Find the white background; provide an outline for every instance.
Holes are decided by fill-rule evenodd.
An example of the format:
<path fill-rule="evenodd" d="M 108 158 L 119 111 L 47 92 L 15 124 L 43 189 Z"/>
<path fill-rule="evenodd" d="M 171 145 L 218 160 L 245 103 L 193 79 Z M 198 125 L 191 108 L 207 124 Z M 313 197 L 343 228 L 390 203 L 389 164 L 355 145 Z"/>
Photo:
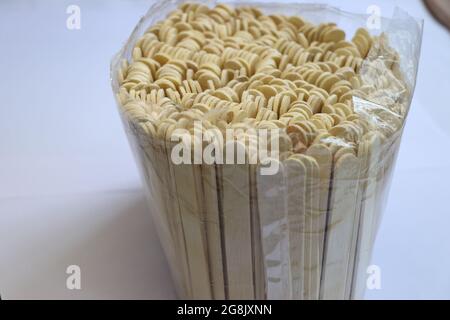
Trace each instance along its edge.
<path fill-rule="evenodd" d="M 0 293 L 3 299 L 30 298 L 55 299 L 104 298 L 175 298 L 168 268 L 147 209 L 138 174 L 118 116 L 109 83 L 109 60 L 118 50 L 149 6 L 150 0 L 40 1 L 13 1 L 1 0 L 0 5 L 0 190 Z M 373 260 L 382 269 L 382 290 L 367 292 L 366 297 L 372 299 L 450 299 L 450 170 L 450 103 L 450 33 L 436 23 L 418 0 L 391 1 L 372 0 L 368 1 L 328 1 L 333 5 L 363 14 L 371 3 L 381 6 L 383 16 L 390 16 L 396 4 L 415 16 L 425 19 L 423 49 L 417 88 L 404 136 L 387 207 L 376 244 Z M 66 290 L 66 267 L 73 264 L 80 265 L 82 272 L 82 290 Z M 66 28 L 66 7 L 76 3 L 81 9 L 81 30 L 71 31 Z"/>

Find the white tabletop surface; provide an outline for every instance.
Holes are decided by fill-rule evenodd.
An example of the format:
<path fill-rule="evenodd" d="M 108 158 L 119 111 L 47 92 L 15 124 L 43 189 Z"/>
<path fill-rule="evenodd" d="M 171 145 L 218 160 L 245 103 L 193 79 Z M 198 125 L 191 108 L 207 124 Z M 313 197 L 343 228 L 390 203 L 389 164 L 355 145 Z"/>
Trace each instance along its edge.
<path fill-rule="evenodd" d="M 3 299 L 30 298 L 51 299 L 155 298 L 159 299 L 176 298 L 166 262 L 145 201 L 139 176 L 118 115 L 109 84 L 109 61 L 128 36 L 139 19 L 146 11 L 151 1 L 137 0 L 56 1 L 44 0 L 13 1 L 3 0 L 0 4 L 0 138 L 0 293 Z M 450 153 L 450 33 L 435 22 L 419 0 L 377 1 L 383 15 L 390 16 L 396 4 L 415 16 L 425 19 L 424 39 L 417 88 L 405 132 L 387 207 L 376 244 L 373 261 L 382 270 L 382 289 L 366 292 L 366 299 L 450 299 L 450 187 L 450 162 L 447 157 Z M 70 265 L 80 265 L 82 290 L 67 290 L 66 285 L 66 268 Z M 81 30 L 66 29 L 67 6 L 77 4 L 81 10 Z M 336 1 L 327 2 L 348 10 L 364 13 L 374 1 Z"/>

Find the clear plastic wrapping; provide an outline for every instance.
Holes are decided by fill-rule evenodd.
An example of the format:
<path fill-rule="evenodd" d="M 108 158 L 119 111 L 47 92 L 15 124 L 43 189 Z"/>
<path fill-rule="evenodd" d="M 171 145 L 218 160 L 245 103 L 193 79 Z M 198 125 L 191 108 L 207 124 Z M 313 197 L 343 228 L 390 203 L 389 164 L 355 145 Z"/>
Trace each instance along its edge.
<path fill-rule="evenodd" d="M 167 62 L 168 55 L 155 58 L 157 51 L 150 48 L 134 51 L 142 36 L 153 26 L 187 1 L 157 1 L 140 21 L 127 42 L 112 63 L 112 83 L 126 131 L 144 180 L 149 204 L 171 271 L 180 298 L 197 299 L 358 299 L 363 297 L 372 250 L 386 199 L 404 125 L 413 94 L 420 54 L 422 24 L 399 9 L 391 19 L 380 18 L 379 28 L 372 30 L 373 41 L 367 54 L 357 64 L 348 63 L 354 70 L 358 82 L 351 91 L 332 91 L 352 109 L 351 114 L 329 94 L 326 100 L 335 102 L 331 108 L 325 102 L 307 120 L 321 127 L 320 120 L 333 118 L 330 127 L 305 133 L 304 120 L 272 132 L 265 146 L 266 156 L 252 161 L 249 133 L 245 143 L 235 136 L 220 139 L 214 156 L 223 151 L 222 158 L 228 159 L 228 146 L 244 148 L 245 162 L 207 162 L 195 150 L 195 145 L 206 147 L 205 140 L 185 142 L 185 133 L 179 133 L 177 143 L 167 133 L 183 121 L 185 106 L 177 107 L 171 121 L 159 121 L 164 113 L 164 106 L 151 106 L 153 97 L 141 98 L 168 86 L 162 83 L 139 86 L 126 80 L 133 59 L 150 56 L 158 60 L 157 71 Z M 334 22 L 349 35 L 366 26 L 367 16 L 345 12 L 327 5 L 243 2 L 224 2 L 236 8 L 248 6 L 257 7 L 266 15 L 298 16 L 315 25 Z M 194 146 L 189 154 L 195 159 L 192 164 L 175 162 L 173 155 L 179 154 L 180 140 L 187 146 Z M 224 128 L 218 124 L 213 134 L 222 135 L 226 126 L 238 127 L 240 112 L 225 115 Z M 315 78 L 302 71 L 302 80 L 293 83 L 298 87 Z M 304 84 L 309 91 L 320 83 L 330 92 L 330 87 L 316 79 L 313 85 Z M 272 73 L 271 79 L 284 76 L 299 79 L 286 73 Z M 349 80 L 343 71 L 333 70 L 340 79 Z M 199 1 L 212 9 L 217 3 L 213 1 Z M 213 118 L 219 110 L 209 110 L 207 115 Z M 177 39 L 184 38 L 178 35 L 187 27 L 179 25 Z M 238 99 L 241 104 L 245 94 L 241 89 Z M 187 135 L 194 138 L 193 125 Z M 312 117 L 318 112 L 330 115 Z M 267 167 L 277 168 L 268 174 Z M 261 125 L 252 136 L 258 136 Z"/>

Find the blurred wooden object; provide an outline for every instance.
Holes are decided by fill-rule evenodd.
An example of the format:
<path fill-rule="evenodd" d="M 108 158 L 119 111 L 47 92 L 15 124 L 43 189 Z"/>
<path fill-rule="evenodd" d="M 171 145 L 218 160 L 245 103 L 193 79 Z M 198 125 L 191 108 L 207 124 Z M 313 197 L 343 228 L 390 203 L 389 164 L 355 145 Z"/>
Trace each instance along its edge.
<path fill-rule="evenodd" d="M 291 283 L 290 278 L 290 266 L 285 264 L 289 257 L 289 243 L 288 232 L 285 220 L 285 214 L 287 211 L 287 201 L 288 197 L 286 188 L 285 167 L 283 163 L 279 162 L 279 169 L 277 173 L 273 175 L 264 175 L 260 173 L 256 176 L 259 214 L 261 229 L 261 243 L 263 255 L 265 271 L 266 289 L 266 298 L 270 300 L 273 299 L 288 299 L 291 291 L 290 287 Z"/>
<path fill-rule="evenodd" d="M 219 175 L 221 183 L 221 193 L 223 216 L 223 232 L 225 241 L 226 267 L 226 276 L 228 288 L 228 298 L 232 300 L 241 300 L 254 299 L 253 263 L 252 246 L 252 224 L 250 202 L 250 185 L 249 181 L 250 177 L 248 164 L 225 164 L 221 166 L 221 174 Z M 239 142 L 226 142 L 230 143 L 231 149 L 235 149 L 234 159 L 234 163 L 238 163 L 238 150 L 246 150 L 244 145 Z"/>
<path fill-rule="evenodd" d="M 371 258 L 373 245 L 373 241 L 375 237 L 374 222 L 376 217 L 378 182 L 378 173 L 383 155 L 381 152 L 383 143 L 383 138 L 378 132 L 370 132 L 363 137 L 359 147 L 358 154 L 362 161 L 360 180 L 362 184 L 363 193 L 359 224 L 359 228 L 356 249 L 355 270 L 352 294 L 352 298 L 363 297 L 366 288 L 367 268 L 371 262 Z"/>
<path fill-rule="evenodd" d="M 304 264 L 304 242 L 305 234 L 303 233 L 305 220 L 305 208 L 306 168 L 302 161 L 297 157 L 293 156 L 285 161 L 288 199 L 288 213 L 289 247 L 290 265 L 292 286 L 292 291 L 291 298 L 297 300 L 303 300 L 304 296 L 304 280 L 303 276 Z"/>
<path fill-rule="evenodd" d="M 358 194 L 359 182 L 358 177 L 360 165 L 360 160 L 354 154 L 345 154 L 335 160 L 334 169 L 334 182 L 332 188 L 330 203 L 329 224 L 327 231 L 327 235 L 325 259 L 322 281 L 322 299 L 329 300 L 341 300 L 350 298 L 346 293 L 346 285 L 348 272 L 348 268 L 352 268 L 352 263 L 349 262 L 351 258 L 351 248 L 353 239 L 356 211 L 358 207 Z"/>
<path fill-rule="evenodd" d="M 209 265 L 209 270 L 211 278 L 211 283 L 213 298 L 217 300 L 222 300 L 226 298 L 225 291 L 222 244 L 221 234 L 220 225 L 221 227 L 220 216 L 220 196 L 218 190 L 216 169 L 215 165 L 202 164 L 201 166 L 202 176 L 203 196 L 205 214 L 206 222 L 205 220 L 206 230 Z"/>
<path fill-rule="evenodd" d="M 427 7 L 433 16 L 442 24 L 448 29 L 450 30 L 450 0 L 424 0 L 424 2 Z"/>

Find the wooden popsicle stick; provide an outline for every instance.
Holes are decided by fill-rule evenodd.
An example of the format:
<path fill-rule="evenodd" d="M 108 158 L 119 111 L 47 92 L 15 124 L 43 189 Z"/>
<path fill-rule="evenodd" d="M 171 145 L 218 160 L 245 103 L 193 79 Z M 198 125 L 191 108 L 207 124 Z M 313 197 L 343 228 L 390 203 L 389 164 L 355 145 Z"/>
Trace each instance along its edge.
<path fill-rule="evenodd" d="M 325 235 L 327 224 L 329 194 L 331 179 L 331 174 L 333 162 L 333 156 L 331 150 L 326 146 L 322 144 L 314 144 L 307 150 L 307 154 L 316 160 L 319 167 L 319 176 L 318 187 L 319 205 L 316 212 L 317 216 L 315 218 L 315 229 L 318 233 L 319 241 L 319 279 L 321 279 L 321 275 L 323 262 Z"/>
<path fill-rule="evenodd" d="M 293 156 L 283 162 L 286 169 L 286 174 L 288 197 L 287 201 L 289 242 L 290 269 L 291 273 L 292 289 L 291 298 L 295 300 L 302 300 L 304 297 L 304 247 L 305 235 L 303 231 L 304 229 L 305 217 L 306 169 L 302 161 Z"/>
<path fill-rule="evenodd" d="M 222 197 L 223 227 L 222 233 L 224 233 L 226 262 L 226 273 L 228 293 L 228 299 L 254 299 L 253 268 L 251 215 L 250 205 L 249 166 L 248 164 L 225 164 L 221 166 L 222 188 L 221 187 Z M 246 148 L 241 142 L 234 142 L 232 141 L 227 143 L 227 148 Z"/>
<path fill-rule="evenodd" d="M 321 235 L 318 231 L 316 218 L 320 202 L 319 195 L 319 184 L 320 180 L 319 173 L 319 166 L 314 158 L 306 156 L 301 159 L 305 165 L 307 174 L 306 178 L 305 225 L 304 231 L 305 235 L 305 275 L 304 273 L 306 287 L 305 288 L 305 300 L 319 300 L 320 282 L 320 241 Z"/>
<path fill-rule="evenodd" d="M 206 233 L 203 198 L 202 175 L 200 165 L 184 164 L 175 165 L 169 159 L 175 180 L 176 201 L 178 202 L 185 240 L 190 279 L 191 281 L 192 299 L 211 299 L 212 295 L 211 288 L 211 282 L 209 270 Z M 171 152 L 167 154 L 170 156 Z"/>
<path fill-rule="evenodd" d="M 258 204 L 261 228 L 261 242 L 264 258 L 266 290 L 267 299 L 288 299 L 290 296 L 290 282 L 289 275 L 285 270 L 285 265 L 288 261 L 289 257 L 289 251 L 286 251 L 287 234 L 287 223 L 286 219 L 287 205 L 287 195 L 284 164 L 274 158 L 272 161 L 278 161 L 279 170 L 273 175 L 263 175 L 259 169 L 256 177 L 258 198 Z"/>
<path fill-rule="evenodd" d="M 375 217 L 377 181 L 377 174 L 379 167 L 379 162 L 382 139 L 380 134 L 376 132 L 371 132 L 362 138 L 365 140 L 360 146 L 358 153 L 362 152 L 362 156 L 367 162 L 362 165 L 363 192 L 363 196 L 361 204 L 361 208 L 357 243 L 356 250 L 354 278 L 352 288 L 352 298 L 359 299 L 363 297 L 365 291 L 367 275 L 367 268 L 371 259 L 371 253 L 373 234 L 373 222 Z"/>
<path fill-rule="evenodd" d="M 349 267 L 347 277 L 346 295 L 352 299 L 363 298 L 355 296 L 355 284 L 357 279 L 358 265 L 358 252 L 360 245 L 360 237 L 362 216 L 363 212 L 365 192 L 367 185 L 367 174 L 369 162 L 368 141 L 369 135 L 365 135 L 362 139 L 358 147 L 358 157 L 360 160 L 360 167 L 359 178 L 360 182 L 358 190 L 357 201 L 357 205 L 358 205 L 355 218 L 354 228 L 352 236 L 353 237 L 350 255 Z"/>
<path fill-rule="evenodd" d="M 217 300 L 221 300 L 225 299 L 224 269 L 223 268 L 221 233 L 219 207 L 219 198 L 217 184 L 216 168 L 214 164 L 202 164 L 201 168 L 202 172 L 204 201 L 205 211 L 208 255 L 209 261 L 209 265 L 211 276 L 213 298 Z"/>
<path fill-rule="evenodd" d="M 326 246 L 326 254 L 324 258 L 324 264 L 322 288 L 322 298 L 329 300 L 341 300 L 346 299 L 346 285 L 349 263 L 353 231 L 357 205 L 356 201 L 358 193 L 358 172 L 360 164 L 358 159 L 355 155 L 349 154 L 345 154 L 336 160 L 334 168 L 334 173 L 330 204 L 329 220 L 327 229 Z"/>
<path fill-rule="evenodd" d="M 137 128 L 135 122 L 123 120 L 125 127 L 129 130 L 127 135 L 140 169 L 145 180 L 144 187 L 148 191 L 145 193 L 152 212 L 152 217 L 158 227 L 157 231 L 165 253 L 173 279 L 175 280 L 176 291 L 179 297 L 187 297 L 189 293 L 185 281 L 189 279 L 183 275 L 183 269 L 179 253 L 180 249 L 176 241 L 178 233 L 172 227 L 168 206 L 167 188 L 165 184 L 167 171 L 160 169 L 167 163 L 158 161 L 162 154 L 160 146 L 155 143 L 156 138 L 141 128 Z"/>
<path fill-rule="evenodd" d="M 252 225 L 252 238 L 253 257 L 254 279 L 254 284 L 255 294 L 254 298 L 257 300 L 261 300 L 266 298 L 265 276 L 264 265 L 264 258 L 262 246 L 259 211 L 258 203 L 257 184 L 257 165 L 252 165 L 252 163 L 249 167 L 250 173 L 250 202 Z"/>
<path fill-rule="evenodd" d="M 355 214 L 353 226 L 353 230 L 351 233 L 351 242 L 347 272 L 346 282 L 346 286 L 345 295 L 346 299 L 353 299 L 353 287 L 355 279 L 356 267 L 356 261 L 358 241 L 358 237 L 360 225 L 362 205 L 363 201 L 365 187 L 366 181 L 363 173 L 367 171 L 367 165 L 368 161 L 367 156 L 368 154 L 366 150 L 367 146 L 366 138 L 364 136 L 358 147 L 357 156 L 358 160 L 359 158 L 360 168 L 355 171 L 355 175 L 358 177 L 359 183 L 357 187 L 357 193 Z"/>
<path fill-rule="evenodd" d="M 393 169 L 395 160 L 397 155 L 400 142 L 400 138 L 395 138 L 390 141 L 391 142 L 387 144 L 385 136 L 380 133 L 378 133 L 372 145 L 368 145 L 368 153 L 376 162 L 369 171 L 370 177 L 369 181 L 373 181 L 373 189 L 365 189 L 370 191 L 370 200 L 368 208 L 372 214 L 371 220 L 371 224 L 367 223 L 365 231 L 367 235 L 367 240 L 364 247 L 364 255 L 362 255 L 365 267 L 366 268 L 370 263 L 382 213 L 387 195 L 390 187 L 389 183 Z M 363 296 L 366 283 L 364 283 L 364 289 L 361 283 L 359 291 L 356 290 L 357 298 Z M 367 272 L 365 275 L 365 279 L 367 279 Z M 367 193 L 366 194 L 365 198 L 368 198 Z"/>
<path fill-rule="evenodd" d="M 155 165 L 155 173 L 158 177 L 160 184 L 159 189 L 161 193 L 160 198 L 164 199 L 165 214 L 170 227 L 174 244 L 176 258 L 176 262 L 178 270 L 175 279 L 180 278 L 184 294 L 180 296 L 187 299 L 192 297 L 192 292 L 185 239 L 184 232 L 177 199 L 177 193 L 175 183 L 175 179 L 172 167 L 172 162 L 170 157 L 171 151 L 170 142 L 154 137 L 152 140 L 152 161 Z"/>
<path fill-rule="evenodd" d="M 180 261 L 180 247 L 177 242 L 178 231 L 174 230 L 168 205 L 169 201 L 167 194 L 168 190 L 166 183 L 167 181 L 166 160 L 160 161 L 165 151 L 161 149 L 161 142 L 157 145 L 156 140 L 158 139 L 139 129 L 130 121 L 125 123 L 125 127 L 130 129 L 128 137 L 141 171 L 145 180 L 144 186 L 147 190 L 146 195 L 148 201 L 149 201 L 153 219 L 158 227 L 157 231 L 169 264 L 172 275 L 175 281 L 176 291 L 179 297 L 187 297 L 189 294 L 186 282 L 189 279 L 183 275 L 184 271 L 182 261 Z"/>

